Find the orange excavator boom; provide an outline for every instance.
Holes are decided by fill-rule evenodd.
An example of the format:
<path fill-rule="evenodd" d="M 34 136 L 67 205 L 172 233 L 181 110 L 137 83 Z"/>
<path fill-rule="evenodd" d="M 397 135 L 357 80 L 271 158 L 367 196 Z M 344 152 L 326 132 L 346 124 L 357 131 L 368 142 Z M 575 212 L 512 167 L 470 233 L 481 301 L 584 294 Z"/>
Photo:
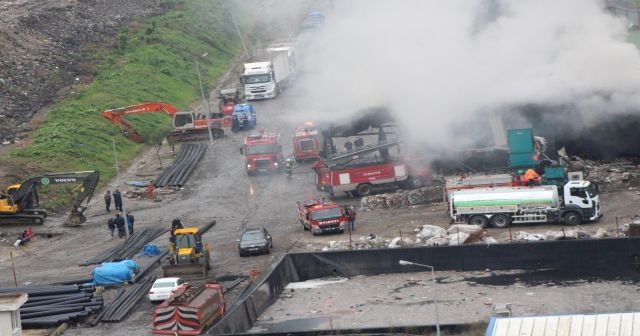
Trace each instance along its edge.
<path fill-rule="evenodd" d="M 144 141 L 141 136 L 135 129 L 135 127 L 122 118 L 126 115 L 160 112 L 166 112 L 171 118 L 178 112 L 177 108 L 169 104 L 160 102 L 147 102 L 143 103 L 119 108 L 102 111 L 101 115 L 112 123 L 125 129 L 127 137 L 133 141 L 140 143 Z"/>

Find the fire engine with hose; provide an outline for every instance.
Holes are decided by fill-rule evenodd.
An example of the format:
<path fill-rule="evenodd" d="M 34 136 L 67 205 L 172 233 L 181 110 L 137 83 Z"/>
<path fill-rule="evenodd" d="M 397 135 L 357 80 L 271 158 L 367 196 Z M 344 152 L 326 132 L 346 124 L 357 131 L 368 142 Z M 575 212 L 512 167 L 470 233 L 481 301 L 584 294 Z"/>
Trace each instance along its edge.
<path fill-rule="evenodd" d="M 327 192 L 332 196 L 337 192 L 367 196 L 377 190 L 393 188 L 418 188 L 424 186 L 432 179 L 428 165 L 415 155 L 407 154 L 400 155 L 400 139 L 386 138 L 391 132 L 385 131 L 385 127 L 393 127 L 393 121 L 388 110 L 381 108 L 373 108 L 360 112 L 361 117 L 341 125 L 325 125 L 321 126 L 323 144 L 321 154 L 321 160 L 315 162 L 312 168 L 316 174 L 316 185 L 318 190 Z M 333 142 L 333 137 L 367 136 L 365 135 L 377 135 L 377 142 L 369 144 L 364 144 L 339 152 Z M 393 147 L 397 148 L 397 154 L 393 155 L 389 150 Z"/>
<path fill-rule="evenodd" d="M 163 112 L 171 116 L 173 129 L 168 136 L 168 140 L 180 142 L 185 141 L 204 140 L 210 137 L 218 138 L 224 136 L 224 129 L 232 127 L 232 121 L 230 116 L 223 116 L 220 118 L 208 118 L 202 114 L 197 114 L 192 111 L 180 111 L 175 107 L 169 104 L 160 102 L 148 102 L 130 106 L 102 111 L 101 114 L 104 118 L 123 129 L 126 136 L 131 140 L 139 143 L 143 142 L 143 138 L 137 131 L 133 125 L 124 119 L 125 116 L 148 113 Z"/>

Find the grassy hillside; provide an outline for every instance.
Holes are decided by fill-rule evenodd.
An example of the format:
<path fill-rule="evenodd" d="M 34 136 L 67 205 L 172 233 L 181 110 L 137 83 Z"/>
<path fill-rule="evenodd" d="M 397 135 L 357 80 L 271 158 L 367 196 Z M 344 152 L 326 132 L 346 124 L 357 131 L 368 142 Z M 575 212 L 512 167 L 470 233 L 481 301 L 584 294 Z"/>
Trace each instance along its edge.
<path fill-rule="evenodd" d="M 100 111 L 147 101 L 160 101 L 169 103 L 181 109 L 186 109 L 190 103 L 198 100 L 200 94 L 194 60 L 198 58 L 203 83 L 212 83 L 224 70 L 239 48 L 239 43 L 231 22 L 225 15 L 220 0 L 190 0 L 186 1 L 166 1 L 173 8 L 164 15 L 137 22 L 122 32 L 112 41 L 87 51 L 87 62 L 94 67 L 94 78 L 91 83 L 79 89 L 74 97 L 54 105 L 45 115 L 45 120 L 34 133 L 32 143 L 25 147 L 12 150 L 0 163 L 23 168 L 24 174 L 29 175 L 36 173 L 94 169 L 101 171 L 103 183 L 115 174 L 112 145 L 112 138 L 116 142 L 121 166 L 130 161 L 144 146 L 127 140 L 117 128 L 100 116 Z M 158 128 L 167 128 L 169 120 L 166 115 L 159 113 L 126 117 L 144 137 Z"/>

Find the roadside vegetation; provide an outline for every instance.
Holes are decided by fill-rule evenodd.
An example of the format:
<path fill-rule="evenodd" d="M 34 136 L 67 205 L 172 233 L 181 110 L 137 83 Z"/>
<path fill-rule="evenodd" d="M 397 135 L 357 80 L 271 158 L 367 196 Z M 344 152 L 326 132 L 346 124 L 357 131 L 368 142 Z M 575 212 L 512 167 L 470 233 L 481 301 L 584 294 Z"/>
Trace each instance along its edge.
<path fill-rule="evenodd" d="M 102 110 L 130 105 L 148 101 L 159 101 L 169 103 L 185 111 L 191 103 L 198 100 L 200 94 L 195 62 L 197 58 L 206 93 L 217 77 L 221 75 L 240 46 L 234 27 L 220 0 L 205 0 L 173 1 L 167 0 L 165 5 L 171 8 L 165 14 L 134 23 L 110 42 L 87 48 L 84 62 L 92 66 L 94 78 L 89 84 L 76 88 L 73 96 L 52 106 L 46 113 L 43 121 L 33 135 L 31 143 L 23 147 L 10 150 L 0 163 L 16 167 L 16 178 L 22 178 L 39 173 L 86 170 L 100 170 L 102 185 L 115 175 L 113 148 L 114 141 L 121 167 L 125 167 L 140 151 L 157 141 L 158 129 L 166 129 L 170 119 L 160 112 L 127 117 L 143 137 L 153 138 L 145 144 L 138 144 L 126 139 L 120 130 L 100 116 Z M 67 189 L 60 189 L 50 194 L 48 208 L 63 204 Z"/>

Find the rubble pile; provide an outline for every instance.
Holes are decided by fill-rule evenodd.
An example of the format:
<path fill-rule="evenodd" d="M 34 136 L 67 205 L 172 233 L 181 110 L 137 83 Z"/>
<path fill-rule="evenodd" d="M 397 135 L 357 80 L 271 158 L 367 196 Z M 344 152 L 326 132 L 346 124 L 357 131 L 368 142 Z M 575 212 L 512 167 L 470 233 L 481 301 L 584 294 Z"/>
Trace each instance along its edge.
<path fill-rule="evenodd" d="M 139 188 L 127 190 L 123 192 L 124 197 L 132 199 L 137 199 L 139 200 L 147 198 L 147 192 L 146 188 L 137 187 Z M 174 194 L 181 189 L 178 187 L 167 187 L 163 188 L 154 188 L 154 196 L 156 197 L 160 196 Z"/>
<path fill-rule="evenodd" d="M 423 225 L 421 229 L 416 229 L 415 239 L 409 236 L 405 237 L 396 237 L 390 240 L 379 237 L 374 234 L 368 234 L 352 241 L 352 249 L 388 248 L 409 247 L 434 246 L 451 246 L 476 243 L 489 244 L 498 243 L 494 238 L 485 236 L 486 232 L 480 227 L 476 225 L 469 225 L 459 224 L 450 226 L 448 230 L 434 225 Z M 322 248 L 322 251 L 340 250 L 349 249 L 350 245 L 348 240 L 342 240 L 340 241 L 330 241 L 328 245 Z"/>
<path fill-rule="evenodd" d="M 523 231 L 516 232 L 513 236 L 513 240 L 518 241 L 531 241 L 554 240 L 584 239 L 597 238 L 601 238 L 613 236 L 603 228 L 599 228 L 595 234 L 591 235 L 586 232 L 580 227 L 578 227 L 567 229 L 563 229 L 559 231 L 548 231 L 544 233 L 530 233 Z"/>
<path fill-rule="evenodd" d="M 376 209 L 394 209 L 407 207 L 434 202 L 441 201 L 442 199 L 442 188 L 439 186 L 434 186 L 411 190 L 399 190 L 393 193 L 386 193 L 363 197 L 361 199 L 361 209 L 366 211 Z"/>
<path fill-rule="evenodd" d="M 628 182 L 633 179 L 636 179 L 640 177 L 640 166 L 630 161 L 616 161 L 607 163 L 583 159 L 579 157 L 575 156 L 571 158 L 570 165 L 570 170 L 575 171 L 581 171 L 585 172 L 585 178 L 593 182 L 600 183 L 619 183 Z"/>

